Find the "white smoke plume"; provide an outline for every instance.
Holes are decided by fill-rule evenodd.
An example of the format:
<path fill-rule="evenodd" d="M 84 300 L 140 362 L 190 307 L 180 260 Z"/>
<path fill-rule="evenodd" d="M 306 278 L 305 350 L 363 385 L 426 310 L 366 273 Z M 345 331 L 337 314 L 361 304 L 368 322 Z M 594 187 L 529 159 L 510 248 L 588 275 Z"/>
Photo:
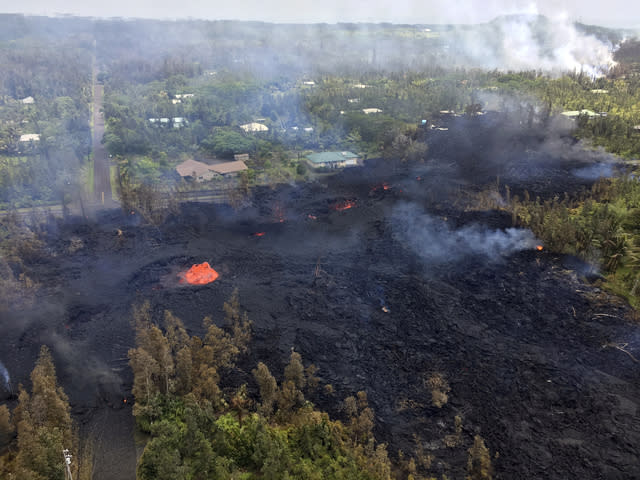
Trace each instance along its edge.
<path fill-rule="evenodd" d="M 534 5 L 526 13 L 501 17 L 489 23 L 475 27 L 462 27 L 455 29 L 455 36 L 460 37 L 453 44 L 457 53 L 463 56 L 464 60 L 482 68 L 514 71 L 531 70 L 560 73 L 569 71 L 582 72 L 592 77 L 601 76 L 616 64 L 613 59 L 614 45 L 580 30 L 564 15 L 549 18 L 537 15 L 537 10 Z"/>
<path fill-rule="evenodd" d="M 531 231 L 527 229 L 510 228 L 503 230 L 490 230 L 483 226 L 476 224 L 457 229 L 450 228 L 446 221 L 428 214 L 415 204 L 404 203 L 395 206 L 390 217 L 395 237 L 412 250 L 428 264 L 438 264 L 458 261 L 470 256 L 480 256 L 488 260 L 497 260 L 518 251 L 534 248 L 539 243 Z"/>
<path fill-rule="evenodd" d="M 2 377 L 2 382 L 3 386 L 6 390 L 8 393 L 10 390 L 10 377 L 8 371 L 2 362 L 0 362 L 0 377 Z"/>

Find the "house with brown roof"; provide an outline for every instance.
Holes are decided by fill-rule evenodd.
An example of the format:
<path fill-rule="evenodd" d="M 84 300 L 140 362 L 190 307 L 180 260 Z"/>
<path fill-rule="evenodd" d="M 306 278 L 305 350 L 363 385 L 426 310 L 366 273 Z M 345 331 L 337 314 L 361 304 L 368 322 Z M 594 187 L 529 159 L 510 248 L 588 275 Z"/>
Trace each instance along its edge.
<path fill-rule="evenodd" d="M 211 165 L 191 159 L 189 159 L 176 166 L 176 170 L 181 177 L 187 179 L 191 179 L 197 182 L 201 182 L 208 181 L 220 176 L 229 177 L 237 174 L 248 169 L 245 163 L 241 160 L 216 163 Z"/>
<path fill-rule="evenodd" d="M 201 162 L 191 159 L 189 159 L 176 166 L 176 170 L 182 178 L 189 178 L 199 182 L 208 181 L 218 176 L 218 173 L 211 169 L 211 166 Z"/>
<path fill-rule="evenodd" d="M 227 176 L 232 176 L 237 174 L 248 169 L 244 161 L 240 160 L 233 161 L 225 162 L 212 165 L 209 168 L 215 172 L 220 175 Z"/>

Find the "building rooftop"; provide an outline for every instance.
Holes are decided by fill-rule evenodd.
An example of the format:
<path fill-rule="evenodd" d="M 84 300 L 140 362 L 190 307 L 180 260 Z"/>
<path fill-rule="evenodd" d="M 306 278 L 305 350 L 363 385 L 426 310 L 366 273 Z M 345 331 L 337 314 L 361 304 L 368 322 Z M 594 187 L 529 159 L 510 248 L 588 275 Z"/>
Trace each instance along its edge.
<path fill-rule="evenodd" d="M 359 158 L 358 155 L 348 151 L 343 151 L 339 152 L 328 152 L 314 153 L 307 156 L 307 157 L 313 164 L 330 163 L 342 162 L 351 159 L 355 159 Z"/>
<path fill-rule="evenodd" d="M 197 177 L 207 173 L 211 170 L 211 166 L 201 162 L 191 159 L 189 159 L 176 166 L 176 169 L 180 176 L 185 177 L 189 176 L 193 176 Z"/>
<path fill-rule="evenodd" d="M 256 122 L 251 122 L 251 123 L 240 125 L 240 128 L 246 132 L 257 132 L 268 131 L 269 129 L 267 126 Z"/>
<path fill-rule="evenodd" d="M 20 142 L 39 141 L 40 137 L 40 134 L 24 134 L 22 135 L 21 135 L 19 140 Z"/>
<path fill-rule="evenodd" d="M 222 175 L 243 171 L 248 169 L 244 161 L 240 160 L 235 160 L 237 161 L 232 161 L 216 164 L 209 166 L 210 169 L 215 172 Z"/>
<path fill-rule="evenodd" d="M 581 109 L 583 110 L 575 111 L 566 111 L 561 113 L 563 116 L 570 117 L 570 118 L 577 117 L 580 115 L 586 115 L 590 117 L 595 117 L 599 115 L 595 112 L 587 109 Z"/>

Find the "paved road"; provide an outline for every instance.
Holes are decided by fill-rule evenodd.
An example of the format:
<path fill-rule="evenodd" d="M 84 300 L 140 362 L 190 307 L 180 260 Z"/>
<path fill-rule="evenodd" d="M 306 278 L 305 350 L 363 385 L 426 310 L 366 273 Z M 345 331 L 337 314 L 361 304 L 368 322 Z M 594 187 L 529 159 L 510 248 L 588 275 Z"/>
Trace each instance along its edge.
<path fill-rule="evenodd" d="M 98 204 L 103 205 L 107 208 L 113 208 L 115 205 L 112 198 L 112 194 L 110 176 L 110 160 L 105 147 L 102 143 L 105 128 L 104 117 L 102 111 L 103 106 L 104 86 L 97 82 L 97 71 L 94 66 L 93 75 L 93 118 L 92 149 L 94 165 L 94 189 L 95 199 Z"/>

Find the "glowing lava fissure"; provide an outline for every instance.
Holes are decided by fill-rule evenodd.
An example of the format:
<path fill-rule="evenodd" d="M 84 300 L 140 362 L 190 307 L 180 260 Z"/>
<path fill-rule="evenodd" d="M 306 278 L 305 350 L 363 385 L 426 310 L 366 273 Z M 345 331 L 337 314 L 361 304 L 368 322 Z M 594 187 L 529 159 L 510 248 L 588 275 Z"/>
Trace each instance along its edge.
<path fill-rule="evenodd" d="M 180 274 L 180 283 L 187 283 L 193 285 L 204 285 L 215 281 L 220 275 L 210 266 L 208 262 L 205 262 L 200 264 L 195 264 L 188 270 Z"/>
<path fill-rule="evenodd" d="M 344 211 L 355 207 L 356 206 L 356 202 L 355 200 L 353 201 L 346 201 L 338 203 L 333 206 L 333 209 L 337 211 Z"/>

